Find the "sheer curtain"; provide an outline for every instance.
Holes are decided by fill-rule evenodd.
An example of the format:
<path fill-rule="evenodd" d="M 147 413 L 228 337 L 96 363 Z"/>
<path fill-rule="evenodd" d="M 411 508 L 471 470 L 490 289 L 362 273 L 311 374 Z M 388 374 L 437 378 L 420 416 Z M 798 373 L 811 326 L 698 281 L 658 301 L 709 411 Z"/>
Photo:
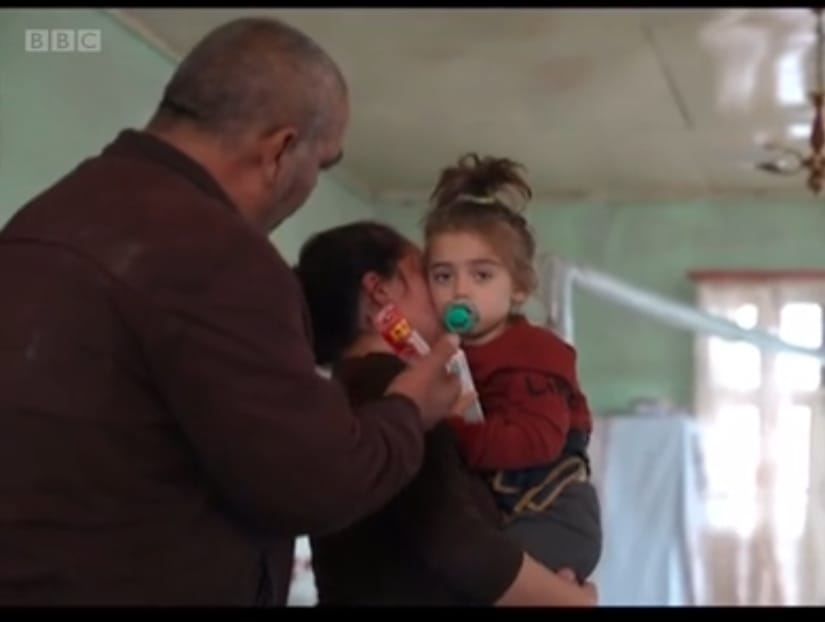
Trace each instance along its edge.
<path fill-rule="evenodd" d="M 822 369 L 817 361 L 794 355 L 761 351 L 749 344 L 700 335 L 696 342 L 696 411 L 701 427 L 707 486 L 705 493 L 707 516 L 701 539 L 700 604 L 731 605 L 804 605 L 825 603 L 823 572 L 825 515 L 823 504 L 823 456 L 825 452 L 825 399 L 821 390 Z M 744 327 L 769 331 L 792 343 L 808 347 L 822 347 L 825 277 L 726 275 L 722 278 L 697 278 L 698 305 L 706 311 L 729 318 Z"/>

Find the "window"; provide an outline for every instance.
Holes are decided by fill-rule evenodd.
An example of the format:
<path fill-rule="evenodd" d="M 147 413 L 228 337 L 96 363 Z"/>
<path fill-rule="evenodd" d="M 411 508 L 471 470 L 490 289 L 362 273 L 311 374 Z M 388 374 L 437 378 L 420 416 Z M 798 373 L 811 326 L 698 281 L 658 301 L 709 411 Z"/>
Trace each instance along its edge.
<path fill-rule="evenodd" d="M 823 368 L 818 360 L 800 355 L 761 350 L 748 343 L 701 335 L 696 338 L 696 412 L 702 428 L 707 479 L 706 502 L 708 527 L 713 533 L 734 535 L 743 543 L 768 542 L 784 576 L 797 566 L 805 528 L 810 483 L 812 414 L 820 408 Z M 696 275 L 699 306 L 707 312 L 727 318 L 745 328 L 755 328 L 777 335 L 789 343 L 810 348 L 822 348 L 825 298 L 825 274 L 807 275 L 803 278 L 793 275 L 712 274 Z M 787 588 L 783 604 L 793 604 Z M 771 533 L 765 541 L 766 529 Z"/>
<path fill-rule="evenodd" d="M 771 509 L 787 526 L 789 534 L 800 536 L 804 523 L 804 510 L 809 481 L 810 439 L 812 403 L 822 383 L 822 367 L 817 360 L 801 355 L 763 351 L 745 341 L 734 342 L 715 337 L 700 336 L 697 340 L 697 373 L 696 378 L 697 412 L 705 426 L 705 442 L 710 518 L 718 528 L 735 530 L 745 536 L 753 527 L 752 505 L 755 499 L 764 493 L 769 496 Z M 698 279 L 699 304 L 705 311 L 728 318 L 744 328 L 757 328 L 777 335 L 792 344 L 813 348 L 823 346 L 823 305 L 825 301 L 825 278 L 798 280 L 783 277 L 755 279 L 728 276 L 723 279 Z"/>

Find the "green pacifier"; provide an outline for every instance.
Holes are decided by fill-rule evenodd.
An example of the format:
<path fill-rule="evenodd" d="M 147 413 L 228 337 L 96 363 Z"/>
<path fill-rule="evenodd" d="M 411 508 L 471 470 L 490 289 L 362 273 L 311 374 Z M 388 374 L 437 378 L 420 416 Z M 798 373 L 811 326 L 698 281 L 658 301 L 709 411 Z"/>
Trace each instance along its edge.
<path fill-rule="evenodd" d="M 477 311 L 471 302 L 462 300 L 450 304 L 445 311 L 443 320 L 446 328 L 449 332 L 461 335 L 470 333 L 476 326 L 479 320 L 479 316 Z"/>

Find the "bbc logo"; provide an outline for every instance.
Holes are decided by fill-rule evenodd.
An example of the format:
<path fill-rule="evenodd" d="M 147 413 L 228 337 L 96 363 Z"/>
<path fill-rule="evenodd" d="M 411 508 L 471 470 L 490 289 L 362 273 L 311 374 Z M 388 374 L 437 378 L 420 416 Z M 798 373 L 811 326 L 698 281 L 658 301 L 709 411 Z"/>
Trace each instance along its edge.
<path fill-rule="evenodd" d="M 64 53 L 77 52 L 88 53 L 102 51 L 101 29 L 25 29 L 25 52 L 47 52 Z"/>

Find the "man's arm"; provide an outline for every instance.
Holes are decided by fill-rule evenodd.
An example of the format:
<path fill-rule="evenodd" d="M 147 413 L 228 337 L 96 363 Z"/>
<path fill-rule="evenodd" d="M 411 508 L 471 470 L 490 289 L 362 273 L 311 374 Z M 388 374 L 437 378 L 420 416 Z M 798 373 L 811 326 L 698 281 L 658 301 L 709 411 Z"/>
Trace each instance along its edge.
<path fill-rule="evenodd" d="M 254 246 L 223 267 L 205 290 L 195 293 L 166 292 L 155 300 L 169 332 L 176 335 L 172 348 L 166 343 L 154 361 L 162 394 L 206 472 L 222 494 L 259 528 L 290 534 L 316 534 L 339 529 L 382 506 L 410 480 L 420 467 L 423 451 L 423 429 L 415 404 L 403 396 L 389 396 L 368 403 L 356 418 L 340 386 L 317 375 L 310 344 L 302 318 L 302 292 L 287 266 Z"/>

